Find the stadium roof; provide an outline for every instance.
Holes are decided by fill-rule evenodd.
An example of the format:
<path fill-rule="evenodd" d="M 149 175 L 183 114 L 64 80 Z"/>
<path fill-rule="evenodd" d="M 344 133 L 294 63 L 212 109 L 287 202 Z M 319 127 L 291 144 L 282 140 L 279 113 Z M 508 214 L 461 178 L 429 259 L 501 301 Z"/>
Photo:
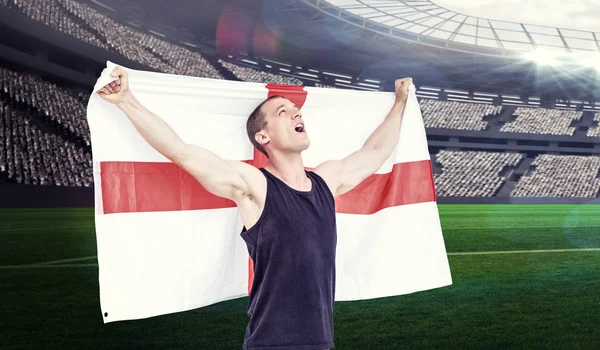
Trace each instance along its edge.
<path fill-rule="evenodd" d="M 573 53 L 598 55 L 600 51 L 600 32 L 584 31 L 488 19 L 462 14 L 440 6 L 431 1 L 423 0 L 301 0 L 306 3 L 328 14 L 346 22 L 375 32 L 405 40 L 412 40 L 426 45 L 437 46 L 455 50 L 488 54 L 505 55 L 536 51 L 551 52 L 561 54 Z"/>
<path fill-rule="evenodd" d="M 598 18 L 600 14 L 600 9 L 594 0 L 521 0 L 430 0 L 436 4 L 459 13 L 482 18 L 505 21 L 578 30 L 585 31 L 600 31 L 600 24 Z"/>

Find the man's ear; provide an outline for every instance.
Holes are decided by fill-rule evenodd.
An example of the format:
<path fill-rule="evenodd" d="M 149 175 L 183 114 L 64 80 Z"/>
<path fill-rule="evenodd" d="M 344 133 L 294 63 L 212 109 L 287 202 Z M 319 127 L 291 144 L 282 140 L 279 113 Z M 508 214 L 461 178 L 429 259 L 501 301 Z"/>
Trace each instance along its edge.
<path fill-rule="evenodd" d="M 267 144 L 270 140 L 268 136 L 265 132 L 266 131 L 261 131 L 255 134 L 255 139 L 259 144 L 263 145 L 263 146 Z"/>

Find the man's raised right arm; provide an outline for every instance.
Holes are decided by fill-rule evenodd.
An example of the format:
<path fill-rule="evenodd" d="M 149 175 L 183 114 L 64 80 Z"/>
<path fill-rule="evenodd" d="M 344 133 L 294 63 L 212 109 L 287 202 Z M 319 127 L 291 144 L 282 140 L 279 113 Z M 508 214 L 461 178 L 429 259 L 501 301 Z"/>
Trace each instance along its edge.
<path fill-rule="evenodd" d="M 250 196 L 250 192 L 248 177 L 252 177 L 257 170 L 250 165 L 241 162 L 227 161 L 210 151 L 204 148 L 184 143 L 176 133 L 165 121 L 142 105 L 131 92 L 128 87 L 128 75 L 122 68 L 118 67 L 110 74 L 120 79 L 103 87 L 98 93 L 102 98 L 116 105 L 128 118 L 143 138 L 157 151 L 174 163 L 180 166 L 197 179 L 205 189 L 215 195 L 230 199 L 236 202 L 245 197 Z"/>

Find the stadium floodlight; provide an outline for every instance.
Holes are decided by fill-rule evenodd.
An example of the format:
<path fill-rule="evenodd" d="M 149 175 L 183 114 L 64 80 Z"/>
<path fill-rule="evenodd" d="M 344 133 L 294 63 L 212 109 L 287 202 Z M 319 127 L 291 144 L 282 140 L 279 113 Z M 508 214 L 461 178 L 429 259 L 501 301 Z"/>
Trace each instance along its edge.
<path fill-rule="evenodd" d="M 535 51 L 529 52 L 524 54 L 523 57 L 528 60 L 536 62 L 540 66 L 553 66 L 555 67 L 570 63 L 572 68 L 574 66 L 580 68 L 591 67 L 600 71 L 600 54 L 595 51 L 578 51 L 567 53 L 557 50 L 538 49 Z"/>
<path fill-rule="evenodd" d="M 559 64 L 559 59 L 562 55 L 554 51 L 540 49 L 536 49 L 535 51 L 524 53 L 524 58 L 535 62 L 539 65 L 548 66 L 555 66 Z"/>

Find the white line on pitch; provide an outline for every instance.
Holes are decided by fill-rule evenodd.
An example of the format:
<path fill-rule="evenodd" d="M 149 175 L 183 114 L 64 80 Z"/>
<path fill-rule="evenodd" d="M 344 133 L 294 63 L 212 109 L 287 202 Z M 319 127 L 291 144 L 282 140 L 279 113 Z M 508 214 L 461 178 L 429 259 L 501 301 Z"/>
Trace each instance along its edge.
<path fill-rule="evenodd" d="M 45 268 L 57 268 L 78 267 L 96 267 L 99 265 L 97 264 L 61 264 L 59 265 L 14 265 L 0 266 L 0 269 L 24 269 Z"/>
<path fill-rule="evenodd" d="M 569 252 L 592 251 L 600 251 L 600 248 L 574 248 L 570 249 L 560 249 L 538 250 L 524 250 L 502 251 L 493 251 L 471 252 L 450 252 L 446 254 L 448 255 L 481 255 L 504 254 L 509 254 L 532 253 L 546 253 L 565 252 Z"/>
<path fill-rule="evenodd" d="M 79 261 L 85 260 L 96 259 L 97 257 L 97 255 L 93 255 L 95 256 L 90 256 L 77 258 L 67 259 L 51 261 L 42 262 L 31 264 L 29 265 L 45 265 L 61 263 Z"/>
<path fill-rule="evenodd" d="M 94 225 L 82 225 L 80 226 L 63 226 L 47 227 L 49 226 L 43 227 L 22 228 L 5 229 L 1 230 L 0 231 L 1 232 L 19 231 L 38 230 L 56 229 L 65 228 L 79 228 L 90 227 L 94 227 Z"/>
<path fill-rule="evenodd" d="M 17 265 L 12 265 L 0 266 L 0 268 L 7 269 L 26 268 L 49 267 L 59 267 L 76 266 L 74 267 L 81 266 L 98 266 L 98 263 L 88 264 L 60 264 L 64 263 L 89 260 L 92 259 L 96 259 L 97 257 L 95 254 L 94 256 L 90 256 L 68 259 L 58 260 L 41 262 L 37 263 Z"/>

